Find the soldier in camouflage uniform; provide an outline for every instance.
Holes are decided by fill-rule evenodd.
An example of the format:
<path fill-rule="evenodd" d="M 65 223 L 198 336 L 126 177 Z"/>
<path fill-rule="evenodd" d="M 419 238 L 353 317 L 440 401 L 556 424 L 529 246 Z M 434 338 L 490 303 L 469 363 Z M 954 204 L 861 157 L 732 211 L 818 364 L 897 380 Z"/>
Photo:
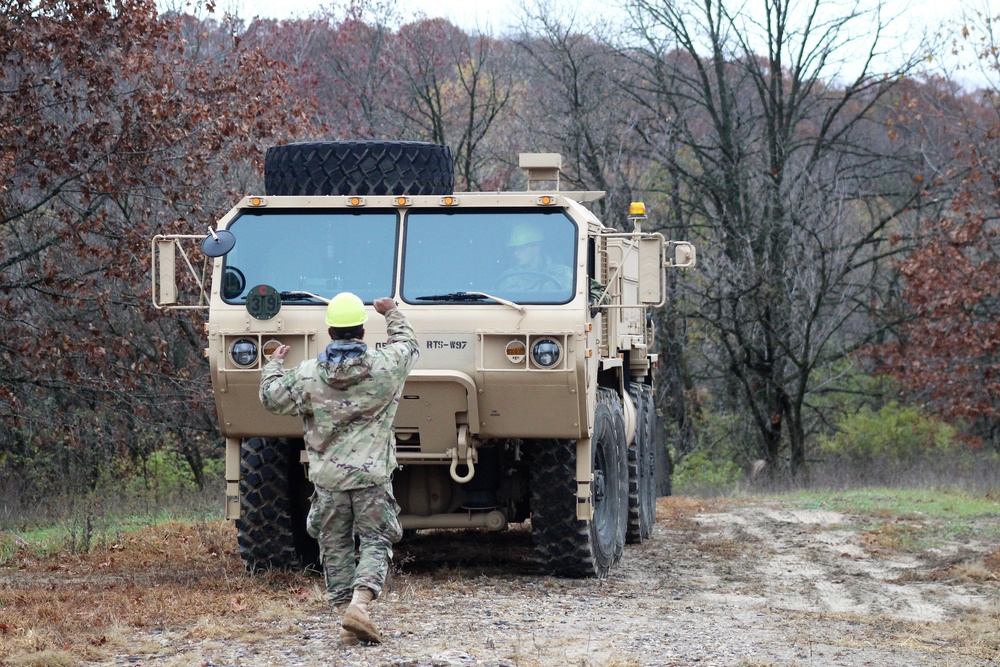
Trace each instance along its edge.
<path fill-rule="evenodd" d="M 519 224 L 511 230 L 508 246 L 513 254 L 513 264 L 498 277 L 496 282 L 497 288 L 524 291 L 547 291 L 572 288 L 573 282 L 573 273 L 569 266 L 557 263 L 545 255 L 544 246 L 544 234 L 539 227 Z"/>
<path fill-rule="evenodd" d="M 382 641 L 368 614 L 367 604 L 380 595 L 392 555 L 392 545 L 403 536 L 398 517 L 399 508 L 392 493 L 391 478 L 397 466 L 393 422 L 404 381 L 420 355 L 413 329 L 391 298 L 375 299 L 373 308 L 387 319 L 388 343 L 378 350 L 369 349 L 362 339 L 367 315 L 363 302 L 351 293 L 340 293 L 329 302 L 326 319 L 332 341 L 321 355 L 286 371 L 281 365 L 290 348 L 280 345 L 262 371 L 259 399 L 267 410 L 276 414 L 301 416 L 304 421 L 304 438 L 309 461 L 309 476 L 315 487 L 306 529 L 319 542 L 329 600 L 338 609 L 347 603 L 340 636 L 345 643 Z M 355 564 L 355 532 L 360 538 L 360 560 Z"/>

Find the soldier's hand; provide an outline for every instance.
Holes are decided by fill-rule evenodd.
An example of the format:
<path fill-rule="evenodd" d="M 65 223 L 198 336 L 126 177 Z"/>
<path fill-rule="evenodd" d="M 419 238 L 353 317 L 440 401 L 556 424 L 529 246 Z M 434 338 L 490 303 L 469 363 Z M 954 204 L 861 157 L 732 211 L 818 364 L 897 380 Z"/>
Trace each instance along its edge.
<path fill-rule="evenodd" d="M 389 297 L 383 297 L 378 299 L 373 302 L 373 306 L 376 312 L 383 315 L 397 306 L 397 305 L 393 299 Z"/>
<path fill-rule="evenodd" d="M 273 360 L 284 360 L 291 348 L 287 345 L 281 345 L 269 356 Z"/>

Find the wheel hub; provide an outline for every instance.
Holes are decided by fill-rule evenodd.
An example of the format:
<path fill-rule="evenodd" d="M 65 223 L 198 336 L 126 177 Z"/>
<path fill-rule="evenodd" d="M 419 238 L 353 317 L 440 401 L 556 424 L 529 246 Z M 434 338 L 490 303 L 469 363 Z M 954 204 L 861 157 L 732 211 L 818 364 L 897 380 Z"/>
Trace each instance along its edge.
<path fill-rule="evenodd" d="M 605 480 L 603 471 L 599 470 L 595 471 L 593 484 L 594 498 L 595 502 L 600 502 L 604 500 L 605 494 Z"/>

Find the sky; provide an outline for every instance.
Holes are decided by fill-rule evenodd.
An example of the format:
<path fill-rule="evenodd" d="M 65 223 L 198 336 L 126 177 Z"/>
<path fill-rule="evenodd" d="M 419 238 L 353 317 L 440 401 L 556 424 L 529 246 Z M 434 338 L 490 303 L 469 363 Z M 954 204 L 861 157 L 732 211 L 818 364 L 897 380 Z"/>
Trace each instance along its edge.
<path fill-rule="evenodd" d="M 520 0 L 396 0 L 405 17 L 415 18 L 421 12 L 429 17 L 443 17 L 464 28 L 473 28 L 488 22 L 498 33 L 516 24 Z M 216 0 L 217 5 L 223 8 L 234 4 L 242 7 L 241 15 L 248 16 L 258 15 L 276 18 L 307 15 L 325 5 L 340 5 L 344 2 L 321 0 Z M 937 23 L 959 11 L 962 6 L 971 7 L 982 6 L 986 0 L 885 0 L 886 5 L 894 11 L 905 9 L 906 17 L 911 17 L 918 22 Z M 554 0 L 555 6 L 594 14 L 605 12 L 612 17 L 616 13 L 615 0 Z M 841 0 L 830 0 L 830 6 L 847 6 L 852 3 Z M 747 5 L 762 4 L 762 0 L 748 0 Z"/>
<path fill-rule="evenodd" d="M 518 26 L 521 13 L 519 7 L 524 0 L 395 0 L 405 22 L 415 19 L 421 14 L 430 17 L 443 17 L 467 31 L 478 29 L 496 35 L 501 35 Z M 1000 0 L 883 0 L 888 13 L 900 16 L 890 27 L 904 43 L 915 44 L 924 27 L 934 31 L 949 19 L 957 20 L 963 11 L 982 10 L 1000 12 Z M 307 16 L 326 5 L 343 6 L 347 0 L 271 0 L 215 0 L 220 11 L 236 8 L 239 15 L 247 18 L 257 15 L 279 19 L 297 16 Z M 579 11 L 585 21 L 597 16 L 612 22 L 617 18 L 624 20 L 624 14 L 616 8 L 617 0 L 541 0 L 566 11 Z M 974 85 L 982 85 L 987 79 L 980 74 L 968 71 L 959 79 Z M 829 8 L 853 6 L 853 0 L 823 0 Z M 764 0 L 743 0 L 748 10 L 752 12 L 755 6 L 763 6 Z M 993 73 L 991 80 L 994 86 L 1000 75 Z M 975 60 L 969 56 L 963 60 L 967 65 Z M 530 5 L 536 5 L 540 0 L 526 0 Z M 863 5 L 877 0 L 859 0 Z M 890 40 L 883 40 L 882 45 L 888 44 Z"/>
<path fill-rule="evenodd" d="M 404 17 L 404 21 L 415 18 L 421 13 L 431 18 L 442 17 L 467 30 L 489 26 L 494 33 L 503 33 L 506 29 L 515 26 L 518 0 L 397 0 L 397 4 Z M 264 17 L 281 18 L 296 16 L 306 16 L 323 6 L 332 4 L 338 6 L 345 4 L 344 0 L 268 0 L 216 0 L 217 7 L 224 10 L 231 5 L 238 5 L 242 16 L 260 15 Z M 606 4 L 596 0 L 557 0 L 566 5 L 596 12 Z"/>

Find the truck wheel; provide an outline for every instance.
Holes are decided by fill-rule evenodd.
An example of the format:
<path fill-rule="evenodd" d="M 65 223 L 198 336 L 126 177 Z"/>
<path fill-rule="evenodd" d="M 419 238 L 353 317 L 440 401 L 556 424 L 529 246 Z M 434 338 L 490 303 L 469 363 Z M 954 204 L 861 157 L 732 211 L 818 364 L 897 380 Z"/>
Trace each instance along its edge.
<path fill-rule="evenodd" d="M 303 441 L 266 438 L 248 438 L 241 442 L 241 489 L 243 517 L 236 521 L 240 556 L 248 572 L 264 569 L 298 569 L 318 563 L 318 544 L 305 532 L 305 519 L 311 489 L 298 458 Z"/>
<path fill-rule="evenodd" d="M 627 543 L 640 543 L 651 536 L 655 522 L 656 508 L 656 452 L 652 442 L 656 418 L 651 386 L 638 383 L 630 383 L 629 392 L 636 407 L 636 432 L 633 441 L 628 448 L 628 518 L 626 538 Z"/>
<path fill-rule="evenodd" d="M 306 142 L 272 146 L 266 151 L 264 170 L 266 194 L 274 196 L 373 195 L 450 195 L 454 189 L 454 161 L 449 147 L 422 142 L 386 141 L 347 141 L 343 142 Z"/>
<path fill-rule="evenodd" d="M 623 553 L 627 511 L 627 476 L 624 425 L 619 399 L 612 391 L 599 390 L 591 452 L 594 477 L 591 487 L 594 510 L 593 521 L 577 521 L 576 474 L 576 442 L 572 440 L 546 440 L 538 442 L 532 461 L 532 533 L 537 556 L 545 569 L 558 575 L 572 577 L 605 576 Z"/>

